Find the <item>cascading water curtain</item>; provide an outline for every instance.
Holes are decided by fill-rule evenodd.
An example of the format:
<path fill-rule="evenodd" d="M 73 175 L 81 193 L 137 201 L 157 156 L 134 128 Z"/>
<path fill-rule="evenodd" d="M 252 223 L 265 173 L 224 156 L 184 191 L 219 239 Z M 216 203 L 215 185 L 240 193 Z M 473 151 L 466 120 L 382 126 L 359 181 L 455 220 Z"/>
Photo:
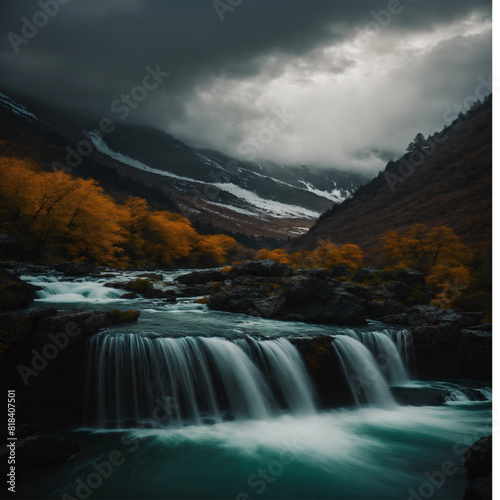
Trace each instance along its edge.
<path fill-rule="evenodd" d="M 205 423 L 237 418 L 249 418 L 264 419 L 283 410 L 298 413 L 311 413 L 315 411 L 311 386 L 302 360 L 296 348 L 284 338 L 262 340 L 248 337 L 232 341 L 224 338 L 208 337 L 191 337 L 175 338 L 132 334 L 100 333 L 91 338 L 89 345 L 89 370 L 87 384 L 87 424 L 101 427 L 134 427 L 148 421 L 150 425 L 182 425 L 186 423 Z M 162 413 L 163 419 L 155 418 Z"/>
<path fill-rule="evenodd" d="M 333 348 L 337 355 L 343 370 L 346 381 L 349 387 L 355 403 L 359 406 L 366 403 L 372 405 L 386 408 L 395 406 L 396 404 L 391 394 L 388 384 L 379 368 L 375 359 L 370 350 L 357 340 L 348 335 L 336 335 L 331 342 Z"/>

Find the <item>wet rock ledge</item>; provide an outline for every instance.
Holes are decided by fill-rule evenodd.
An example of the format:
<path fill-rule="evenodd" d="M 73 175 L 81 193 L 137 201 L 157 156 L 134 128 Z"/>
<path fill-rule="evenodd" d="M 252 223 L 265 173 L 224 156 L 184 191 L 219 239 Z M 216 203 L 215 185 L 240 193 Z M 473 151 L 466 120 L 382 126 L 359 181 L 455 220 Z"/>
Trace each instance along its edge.
<path fill-rule="evenodd" d="M 135 322 L 139 317 L 139 311 L 83 311 L 79 310 L 59 312 L 52 307 L 43 307 L 27 314 L 17 313 L 0 313 L 0 361 L 4 369 L 4 382 L 7 388 L 16 390 L 16 413 L 22 416 L 22 422 L 35 423 L 41 426 L 59 428 L 80 425 L 83 419 L 85 400 L 85 384 L 87 369 L 87 339 L 102 329 L 125 323 Z"/>

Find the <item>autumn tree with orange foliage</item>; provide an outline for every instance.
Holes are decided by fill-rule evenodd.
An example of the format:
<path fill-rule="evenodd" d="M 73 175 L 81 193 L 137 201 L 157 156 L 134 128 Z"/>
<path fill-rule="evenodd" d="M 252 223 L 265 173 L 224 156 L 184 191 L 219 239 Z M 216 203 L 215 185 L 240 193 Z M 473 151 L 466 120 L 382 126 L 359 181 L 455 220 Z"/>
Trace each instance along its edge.
<path fill-rule="evenodd" d="M 438 296 L 445 288 L 454 287 L 458 291 L 467 287 L 470 281 L 470 270 L 468 266 L 472 257 L 471 253 L 450 228 L 443 226 L 431 228 L 423 224 L 415 224 L 402 233 L 391 231 L 382 236 L 382 240 L 385 259 L 387 264 L 402 268 L 413 268 L 425 274 L 428 283 L 438 289 Z"/>
<path fill-rule="evenodd" d="M 176 213 L 151 210 L 144 198 L 131 197 L 122 205 L 117 204 L 95 181 L 76 178 L 62 171 L 52 172 L 45 171 L 29 160 L 9 157 L 0 157 L 0 230 L 16 238 L 26 250 L 28 257 L 52 261 L 64 259 L 89 261 L 101 265 L 113 265 L 121 267 L 131 264 L 171 267 L 180 261 L 201 265 L 223 265 L 243 248 L 232 238 L 225 235 L 199 235 L 188 220 Z"/>
<path fill-rule="evenodd" d="M 64 172 L 45 172 L 30 162 L 14 158 L 0 158 L 0 211 L 1 229 L 14 236 L 35 255 L 52 255 L 73 260 L 87 260 L 100 264 L 118 264 L 122 262 L 123 251 L 120 245 L 124 239 L 121 227 L 125 216 L 125 211 L 103 192 L 95 181 L 75 178 Z"/>
<path fill-rule="evenodd" d="M 260 249 L 255 255 L 255 260 L 262 260 L 271 259 L 277 262 L 287 265 L 291 265 L 292 261 L 290 255 L 285 252 L 285 251 L 281 249 L 277 249 L 271 250 L 267 248 Z"/>
<path fill-rule="evenodd" d="M 128 213 L 125 224 L 126 232 L 126 240 L 125 247 L 133 262 L 141 265 L 146 264 L 170 267 L 178 260 L 188 257 L 193 249 L 198 235 L 189 221 L 181 216 L 163 211 L 151 211 L 145 200 L 135 197 L 130 197 L 125 203 L 124 207 Z"/>
<path fill-rule="evenodd" d="M 331 269 L 337 266 L 345 266 L 351 270 L 355 270 L 362 266 L 363 260 L 363 253 L 359 246 L 352 244 L 337 245 L 329 240 L 320 240 L 315 247 L 306 257 L 307 267 Z"/>
<path fill-rule="evenodd" d="M 244 252 L 245 248 L 233 238 L 223 234 L 217 234 L 213 235 L 207 235 L 199 236 L 196 243 L 191 257 L 195 265 L 199 265 L 205 267 L 217 267 L 241 257 Z"/>
<path fill-rule="evenodd" d="M 342 265 L 347 267 L 352 270 L 358 269 L 362 265 L 363 259 L 363 254 L 361 250 L 357 245 L 349 244 L 338 246 L 328 240 L 321 240 L 311 252 L 304 251 L 287 254 L 283 249 L 276 249 L 272 250 L 266 249 L 262 249 L 257 252 L 255 256 L 257 260 L 271 259 L 290 266 L 294 268 L 317 268 L 332 269 L 333 267 Z"/>

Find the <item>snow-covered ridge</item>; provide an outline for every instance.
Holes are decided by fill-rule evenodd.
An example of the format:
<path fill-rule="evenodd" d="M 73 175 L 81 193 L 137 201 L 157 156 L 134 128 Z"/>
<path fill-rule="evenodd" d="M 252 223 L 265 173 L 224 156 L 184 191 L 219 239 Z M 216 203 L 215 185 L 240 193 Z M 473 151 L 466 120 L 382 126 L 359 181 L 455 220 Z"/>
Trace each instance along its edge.
<path fill-rule="evenodd" d="M 287 204 L 259 197 L 256 193 L 242 188 L 232 183 L 212 183 L 211 185 L 221 190 L 229 193 L 244 201 L 255 210 L 251 211 L 242 208 L 218 203 L 208 202 L 226 208 L 248 215 L 269 215 L 284 218 L 309 218 L 314 219 L 319 217 L 320 213 L 299 206 Z M 165 171 L 150 167 L 141 162 L 121 153 L 112 150 L 100 136 L 95 133 L 91 133 L 92 141 L 97 151 L 101 152 L 120 162 L 138 169 L 159 175 L 165 176 L 180 180 L 192 182 L 198 182 L 193 179 L 181 176 Z"/>
<path fill-rule="evenodd" d="M 9 109 L 15 113 L 31 121 L 36 120 L 41 121 L 31 112 L 23 105 L 15 102 L 7 96 L 0 92 L 0 105 L 1 105 Z"/>
<path fill-rule="evenodd" d="M 263 213 L 279 217 L 288 217 L 297 218 L 301 217 L 310 218 L 318 218 L 320 213 L 310 210 L 300 206 L 286 204 L 279 202 L 262 198 L 253 192 L 242 188 L 232 183 L 213 183 L 214 186 L 235 196 L 244 200 L 258 209 Z"/>
<path fill-rule="evenodd" d="M 295 179 L 295 184 L 289 183 L 275 177 L 261 173 L 264 169 L 270 166 L 265 163 L 256 163 L 255 165 L 260 168 L 261 172 L 255 170 L 241 165 L 237 165 L 236 172 L 249 174 L 250 178 L 255 177 L 259 177 L 288 188 L 292 190 L 299 190 L 303 192 L 308 192 L 325 199 L 337 203 L 342 202 L 351 196 L 349 189 L 337 187 L 337 183 L 333 182 L 334 189 L 329 190 L 319 189 L 309 182 L 299 177 Z M 200 153 L 196 153 L 200 160 L 209 166 L 225 171 L 225 169 L 219 162 Z M 279 167 L 286 168 L 284 166 Z"/>
<path fill-rule="evenodd" d="M 316 188 L 311 184 L 302 180 L 297 181 L 302 183 L 307 191 L 315 194 L 321 197 L 326 198 L 332 201 L 340 203 L 351 196 L 344 191 L 346 190 L 336 189 L 329 192 L 322 190 Z"/>
<path fill-rule="evenodd" d="M 99 135 L 94 132 L 90 132 L 93 144 L 96 150 L 122 163 L 144 171 L 181 180 L 192 182 L 197 182 L 190 178 L 179 176 L 170 172 L 150 167 L 139 161 L 119 152 L 113 151 Z"/>

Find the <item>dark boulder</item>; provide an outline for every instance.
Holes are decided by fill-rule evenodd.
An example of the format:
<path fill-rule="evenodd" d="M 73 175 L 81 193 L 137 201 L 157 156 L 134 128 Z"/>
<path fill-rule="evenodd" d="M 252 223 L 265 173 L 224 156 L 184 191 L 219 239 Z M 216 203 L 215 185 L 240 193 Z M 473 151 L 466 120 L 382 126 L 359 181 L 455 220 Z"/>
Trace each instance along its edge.
<path fill-rule="evenodd" d="M 254 261 L 244 262 L 235 266 L 229 271 L 228 276 L 229 280 L 239 276 L 248 276 L 271 277 L 285 277 L 290 276 L 294 273 L 292 269 L 284 264 L 282 264 L 270 259 L 259 261 Z"/>
<path fill-rule="evenodd" d="M 34 323 L 24 314 L 19 314 L 5 313 L 0 315 L 0 343 L 16 343 L 24 341 L 28 337 L 32 335 L 35 331 Z"/>
<path fill-rule="evenodd" d="M 372 281 L 378 277 L 379 276 L 380 276 L 381 271 L 375 268 L 369 267 L 365 267 L 367 268 L 362 268 L 357 271 L 354 276 L 353 279 L 354 282 L 362 283 L 363 282 Z"/>
<path fill-rule="evenodd" d="M 296 273 L 300 276 L 305 276 L 323 281 L 326 281 L 331 280 L 331 276 L 329 272 L 325 269 L 301 269 Z"/>
<path fill-rule="evenodd" d="M 443 325 L 447 324 L 464 327 L 471 326 L 477 324 L 477 319 L 467 313 L 460 313 L 450 309 L 441 309 L 437 307 L 422 305 L 414 305 L 407 310 L 403 315 L 394 315 L 383 320 L 392 323 L 424 328 L 428 326 Z"/>
<path fill-rule="evenodd" d="M 464 496 L 464 500 L 492 500 L 492 472 L 487 476 L 483 477 L 479 477 L 475 479 L 471 482 L 467 488 Z"/>
<path fill-rule="evenodd" d="M 279 289 L 279 284 L 265 279 L 255 279 L 255 277 L 240 277 L 220 291 L 210 295 L 207 302 L 209 308 L 216 310 L 262 316 L 254 306 L 254 301 L 258 301 L 276 294 Z"/>
<path fill-rule="evenodd" d="M 492 436 L 486 436 L 481 438 L 471 445 L 467 451 L 464 458 L 464 465 L 468 472 L 468 474 L 471 478 L 484 477 L 491 473 L 492 469 Z"/>
<path fill-rule="evenodd" d="M 363 324 L 365 320 L 365 312 L 362 300 L 347 292 L 334 281 L 328 282 L 305 276 L 296 276 L 283 281 L 283 295 L 287 298 L 281 312 L 286 321 L 288 314 L 298 314 L 305 317 L 306 321 L 331 324 Z"/>
<path fill-rule="evenodd" d="M 205 294 L 205 289 L 204 287 L 196 286 L 188 286 L 181 288 L 177 295 L 180 297 L 195 297 L 200 296 Z"/>
<path fill-rule="evenodd" d="M 408 285 L 419 284 L 426 285 L 425 275 L 419 271 L 412 269 L 408 268 L 397 272 L 396 279 L 405 283 Z"/>
<path fill-rule="evenodd" d="M 276 317 L 280 315 L 284 305 L 286 304 L 286 297 L 282 293 L 278 293 L 278 294 L 267 297 L 260 299 L 254 300 L 253 303 L 254 308 L 263 316 L 261 317 L 270 318 Z"/>
<path fill-rule="evenodd" d="M 462 330 L 465 347 L 464 375 L 472 378 L 487 379 L 491 379 L 492 375 L 492 336 L 491 325 L 479 325 L 481 326 L 467 328 Z M 485 326 L 490 328 L 488 330 L 484 329 Z"/>
<path fill-rule="evenodd" d="M 105 320 L 108 325 L 114 325 L 128 323 L 132 323 L 137 322 L 140 315 L 140 312 L 136 310 L 132 310 L 124 311 L 115 309 L 105 313 Z"/>
<path fill-rule="evenodd" d="M 345 378 L 341 364 L 331 345 L 332 338 L 328 336 L 319 336 L 311 338 L 290 338 L 289 340 L 298 350 L 304 362 L 307 371 L 314 385 L 315 391 L 315 399 L 320 408 L 329 408 L 353 404 L 353 399 Z"/>
<path fill-rule="evenodd" d="M 203 271 L 197 271 L 184 275 L 177 277 L 176 280 L 179 283 L 187 285 L 200 285 L 205 284 L 209 282 L 218 282 L 223 281 L 227 278 L 228 274 L 219 270 L 205 270 Z"/>
<path fill-rule="evenodd" d="M 57 309 L 52 307 L 41 307 L 30 312 L 28 316 L 28 317 L 32 322 L 37 323 L 42 320 L 53 316 L 57 315 Z"/>
<path fill-rule="evenodd" d="M 130 292 L 143 294 L 142 293 L 153 288 L 153 284 L 149 279 L 145 278 L 138 278 L 125 282 L 120 282 L 106 283 L 105 285 L 106 287 L 122 289 Z"/>
<path fill-rule="evenodd" d="M 378 291 L 389 293 L 393 296 L 386 298 L 393 298 L 399 301 L 403 302 L 407 299 L 409 295 L 411 290 L 409 286 L 405 283 L 401 281 L 392 281 L 381 284 Z"/>
<path fill-rule="evenodd" d="M 25 282 L 15 275 L 6 270 L 0 269 L 0 310 L 7 310 L 23 308 L 31 304 L 34 300 L 36 291 L 41 289 L 38 287 Z"/>
<path fill-rule="evenodd" d="M 351 272 L 347 266 L 339 265 L 340 266 L 335 266 L 331 268 L 329 272 L 330 276 L 334 278 L 337 277 L 349 277 L 351 276 Z"/>
<path fill-rule="evenodd" d="M 106 312 L 98 311 L 73 311 L 51 317 L 45 318 L 38 323 L 37 333 L 44 335 L 50 333 L 67 332 L 70 338 L 78 336 L 87 337 L 96 333 L 103 328 L 113 325 L 124 323 L 128 323 L 137 321 L 140 315 L 140 311 L 127 311 L 114 310 Z"/>
<path fill-rule="evenodd" d="M 380 318 L 389 315 L 398 314 L 404 312 L 404 306 L 399 302 L 395 300 L 390 299 L 383 301 L 378 301 L 376 300 L 368 302 L 366 306 L 368 315 L 374 318 Z"/>
<path fill-rule="evenodd" d="M 345 291 L 362 299 L 369 302 L 373 297 L 373 293 L 371 289 L 367 287 L 363 286 L 350 282 L 344 282 L 340 284 L 340 285 Z"/>
<path fill-rule="evenodd" d="M 492 436 L 485 436 L 476 441 L 466 452 L 464 458 L 464 465 L 472 482 L 467 489 L 464 498 L 465 500 L 492 499 Z"/>
<path fill-rule="evenodd" d="M 242 313 L 255 316 L 286 320 L 333 324 L 363 324 L 365 320 L 365 313 L 362 300 L 346 291 L 334 280 L 326 281 L 307 275 L 301 275 L 288 278 L 258 278 L 250 276 L 239 277 L 220 291 L 209 296 L 207 303 L 211 309 Z"/>
<path fill-rule="evenodd" d="M 69 276 L 86 276 L 99 273 L 98 268 L 92 264 L 87 262 L 66 262 L 55 266 L 55 270 L 63 273 Z"/>

